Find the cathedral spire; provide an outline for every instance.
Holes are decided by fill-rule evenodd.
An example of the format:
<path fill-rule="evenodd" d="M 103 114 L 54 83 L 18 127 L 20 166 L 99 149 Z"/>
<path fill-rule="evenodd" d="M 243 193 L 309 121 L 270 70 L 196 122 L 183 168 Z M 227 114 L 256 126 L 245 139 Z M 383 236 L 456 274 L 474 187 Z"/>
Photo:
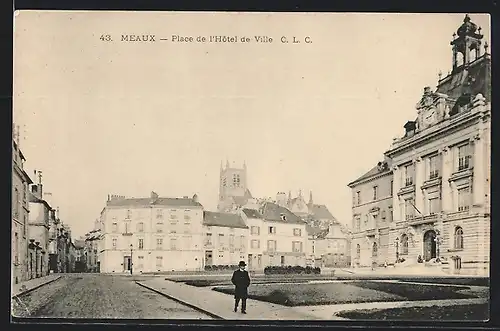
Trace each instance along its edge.
<path fill-rule="evenodd" d="M 226 169 L 230 168 L 229 160 L 227 158 L 226 161 Z"/>
<path fill-rule="evenodd" d="M 313 205 L 313 200 L 312 191 L 310 191 L 309 204 L 312 205 Z"/>

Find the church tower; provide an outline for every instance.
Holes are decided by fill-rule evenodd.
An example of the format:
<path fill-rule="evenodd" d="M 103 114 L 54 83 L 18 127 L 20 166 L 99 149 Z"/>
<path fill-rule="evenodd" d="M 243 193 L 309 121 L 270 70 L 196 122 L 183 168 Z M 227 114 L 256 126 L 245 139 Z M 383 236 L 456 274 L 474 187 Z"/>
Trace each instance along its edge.
<path fill-rule="evenodd" d="M 233 205 L 243 205 L 251 196 L 247 184 L 247 167 L 245 161 L 241 168 L 234 165 L 232 167 L 227 160 L 224 168 L 221 161 L 220 171 L 219 196 L 218 211 L 225 211 Z"/>

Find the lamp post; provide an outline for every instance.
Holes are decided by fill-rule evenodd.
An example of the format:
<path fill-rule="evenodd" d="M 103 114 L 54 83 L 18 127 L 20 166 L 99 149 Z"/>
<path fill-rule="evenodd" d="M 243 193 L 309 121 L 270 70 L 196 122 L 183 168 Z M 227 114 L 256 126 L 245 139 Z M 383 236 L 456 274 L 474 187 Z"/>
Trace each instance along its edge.
<path fill-rule="evenodd" d="M 130 244 L 130 253 L 131 251 L 130 260 L 130 273 L 132 276 L 133 272 L 133 246 L 134 245 Z"/>
<path fill-rule="evenodd" d="M 399 261 L 399 237 L 397 237 L 395 241 L 396 249 L 396 263 L 400 262 Z"/>

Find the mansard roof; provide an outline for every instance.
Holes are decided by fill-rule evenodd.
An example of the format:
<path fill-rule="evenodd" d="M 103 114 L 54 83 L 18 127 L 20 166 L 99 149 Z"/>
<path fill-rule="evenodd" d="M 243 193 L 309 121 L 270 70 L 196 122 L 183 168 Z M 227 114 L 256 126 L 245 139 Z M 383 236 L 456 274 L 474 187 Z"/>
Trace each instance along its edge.
<path fill-rule="evenodd" d="M 306 222 L 286 208 L 271 202 L 264 202 L 261 213 L 266 220 L 278 222 L 300 224 L 305 224 Z M 286 220 L 282 219 L 281 215 L 284 215 Z"/>
<path fill-rule="evenodd" d="M 262 214 L 258 211 L 254 209 L 245 208 L 242 210 L 245 215 L 249 218 L 259 219 L 263 219 L 264 218 Z"/>
<path fill-rule="evenodd" d="M 242 228 L 247 229 L 248 227 L 243 220 L 238 214 L 230 213 L 214 212 L 208 211 L 204 211 L 203 216 L 203 224 L 207 226 L 214 226 L 234 228 Z"/>
<path fill-rule="evenodd" d="M 358 183 L 366 179 L 368 179 L 375 176 L 380 174 L 389 173 L 393 170 L 390 169 L 391 164 L 390 161 L 383 161 L 385 162 L 381 162 L 367 172 L 363 175 L 347 185 L 351 187 L 355 186 Z"/>

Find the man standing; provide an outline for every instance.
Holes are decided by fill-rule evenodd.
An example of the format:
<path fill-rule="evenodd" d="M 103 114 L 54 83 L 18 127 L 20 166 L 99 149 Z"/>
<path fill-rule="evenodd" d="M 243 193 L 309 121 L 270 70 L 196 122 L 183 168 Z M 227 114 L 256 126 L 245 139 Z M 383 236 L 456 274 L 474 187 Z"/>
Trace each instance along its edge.
<path fill-rule="evenodd" d="M 246 302 L 248 295 L 247 289 L 250 284 L 250 280 L 248 272 L 245 269 L 246 264 L 244 261 L 240 261 L 238 266 L 240 266 L 238 270 L 234 271 L 231 281 L 235 286 L 235 301 L 234 312 L 236 312 L 241 298 L 242 304 L 241 309 L 241 313 L 246 314 Z"/>

